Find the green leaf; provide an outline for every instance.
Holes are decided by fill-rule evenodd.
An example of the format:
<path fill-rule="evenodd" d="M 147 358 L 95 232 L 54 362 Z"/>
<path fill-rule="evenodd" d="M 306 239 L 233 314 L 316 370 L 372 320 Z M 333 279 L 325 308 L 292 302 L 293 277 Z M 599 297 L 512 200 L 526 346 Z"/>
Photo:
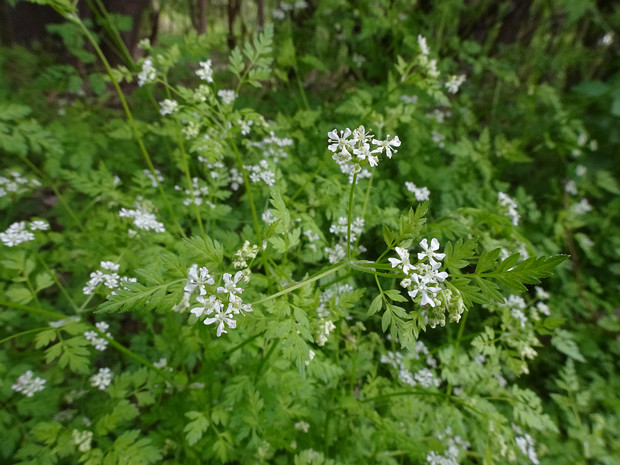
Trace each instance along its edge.
<path fill-rule="evenodd" d="M 476 241 L 473 239 L 468 239 L 465 243 L 461 238 L 455 243 L 447 242 L 445 249 L 446 256 L 444 259 L 444 266 L 448 269 L 453 269 L 457 271 L 469 265 L 469 260 L 474 257 L 474 250 L 476 246 Z"/>
<path fill-rule="evenodd" d="M 367 315 L 368 316 L 374 315 L 376 313 L 380 311 L 383 305 L 383 298 L 381 294 L 378 294 L 373 300 L 368 310 Z"/>
<path fill-rule="evenodd" d="M 385 293 L 392 301 L 397 302 L 406 302 L 409 300 L 408 299 L 404 297 L 400 291 L 396 289 L 391 289 L 386 291 L 385 292 Z"/>
<path fill-rule="evenodd" d="M 189 445 L 192 446 L 198 442 L 209 427 L 209 420 L 202 412 L 194 411 L 185 412 L 185 416 L 191 420 L 191 421 L 186 424 L 184 431 L 186 434 L 186 439 Z"/>
<path fill-rule="evenodd" d="M 382 317 L 382 331 L 385 333 L 390 326 L 392 322 L 393 316 L 390 307 L 387 307 Z"/>
<path fill-rule="evenodd" d="M 586 363 L 586 361 L 579 349 L 579 348 L 574 340 L 573 334 L 568 331 L 561 329 L 557 329 L 554 335 L 551 340 L 552 345 L 561 352 L 575 360 Z"/>
<path fill-rule="evenodd" d="M 35 278 L 35 292 L 42 290 L 54 285 L 54 281 L 50 275 L 46 272 L 42 272 L 37 274 Z"/>
<path fill-rule="evenodd" d="M 203 264 L 209 268 L 217 268 L 222 264 L 224 251 L 222 246 L 218 242 L 211 239 L 208 237 L 194 236 L 188 239 L 183 239 L 183 243 L 185 244 L 187 255 L 190 260 Z"/>
<path fill-rule="evenodd" d="M 479 258 L 474 274 L 480 274 L 492 268 L 495 264 L 501 252 L 501 248 L 497 248 L 489 252 L 484 251 Z"/>

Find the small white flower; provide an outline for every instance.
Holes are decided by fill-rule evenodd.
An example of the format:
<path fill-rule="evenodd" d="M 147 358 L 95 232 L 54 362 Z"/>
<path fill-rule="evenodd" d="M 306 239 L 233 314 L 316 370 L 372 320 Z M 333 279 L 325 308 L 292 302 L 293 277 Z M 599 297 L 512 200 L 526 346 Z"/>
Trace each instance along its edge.
<path fill-rule="evenodd" d="M 305 433 L 308 433 L 310 426 L 307 422 L 301 421 L 298 422 L 294 424 L 294 428 Z"/>
<path fill-rule="evenodd" d="M 34 394 L 43 390 L 46 384 L 46 380 L 38 377 L 35 378 L 32 371 L 30 369 L 18 377 L 16 384 L 12 385 L 12 390 L 16 392 L 20 392 L 27 397 L 32 397 Z"/>
<path fill-rule="evenodd" d="M 223 89 L 218 91 L 217 94 L 225 105 L 229 105 L 233 103 L 236 98 L 236 94 L 235 91 L 231 90 L 227 90 Z"/>
<path fill-rule="evenodd" d="M 43 231 L 48 230 L 50 226 L 48 222 L 43 220 L 36 220 L 30 222 L 29 226 L 32 231 L 38 230 L 42 230 Z"/>
<path fill-rule="evenodd" d="M 342 151 L 349 152 L 352 148 L 352 142 L 348 140 L 348 139 L 351 134 L 351 130 L 347 127 L 344 131 L 340 131 L 340 135 L 338 135 L 338 130 L 336 129 L 328 133 L 329 142 L 328 149 L 333 152 Z"/>
<path fill-rule="evenodd" d="M 417 38 L 418 44 L 420 48 L 420 51 L 423 55 L 428 56 L 430 52 L 429 47 L 428 49 L 427 41 L 425 37 L 421 35 L 418 35 Z"/>
<path fill-rule="evenodd" d="M 97 374 L 93 375 L 90 379 L 92 387 L 98 388 L 100 390 L 105 390 L 111 383 L 113 376 L 112 371 L 108 368 L 100 368 Z"/>
<path fill-rule="evenodd" d="M 372 143 L 379 146 L 374 152 L 377 151 L 381 153 L 385 151 L 386 156 L 391 159 L 393 153 L 397 153 L 397 150 L 393 147 L 400 147 L 401 143 L 400 139 L 396 136 L 390 140 L 390 135 L 388 134 L 385 140 L 381 140 L 373 139 Z"/>
<path fill-rule="evenodd" d="M 439 250 L 440 245 L 437 239 L 432 238 L 430 248 L 426 239 L 423 239 L 419 244 L 421 248 L 425 251 L 418 253 L 418 259 L 423 260 L 424 258 L 428 258 L 431 266 L 434 266 L 445 257 L 445 253 L 438 253 L 435 251 Z"/>
<path fill-rule="evenodd" d="M 155 81 L 156 77 L 156 71 L 153 65 L 152 58 L 148 58 L 144 60 L 141 71 L 138 75 L 138 83 L 141 88 L 145 83 L 149 83 Z"/>
<path fill-rule="evenodd" d="M 35 235 L 31 232 L 26 230 L 26 224 L 24 221 L 12 223 L 6 231 L 0 234 L 0 239 L 5 245 L 9 247 L 13 247 L 22 243 L 35 240 Z"/>
<path fill-rule="evenodd" d="M 213 82 L 213 77 L 212 62 L 210 59 L 206 61 L 200 62 L 200 68 L 196 72 L 197 76 L 202 80 L 206 81 L 210 83 Z"/>
<path fill-rule="evenodd" d="M 175 100 L 167 99 L 166 99 L 161 102 L 160 103 L 160 114 L 163 116 L 174 113 L 178 108 L 178 104 Z"/>
<path fill-rule="evenodd" d="M 209 317 L 204 320 L 204 324 L 208 325 L 216 323 L 218 325 L 217 330 L 217 337 L 220 337 L 222 333 L 226 333 L 225 324 L 232 329 L 236 328 L 236 322 L 232 317 L 231 319 L 231 314 L 228 309 L 226 311 L 222 311 L 222 307 L 214 308 L 215 312 L 214 317 Z"/>
<path fill-rule="evenodd" d="M 199 296 L 195 299 L 202 305 L 191 309 L 190 312 L 191 313 L 198 317 L 202 316 L 203 314 L 208 315 L 221 311 L 223 304 L 215 295 L 211 295 L 207 300 L 203 296 Z"/>
<path fill-rule="evenodd" d="M 463 75 L 452 75 L 454 76 L 450 76 L 449 80 L 445 83 L 445 87 L 447 88 L 449 93 L 456 94 L 458 91 L 460 87 L 464 82 L 467 76 Z"/>
<path fill-rule="evenodd" d="M 190 269 L 188 273 L 188 279 L 187 283 L 184 288 L 184 291 L 188 293 L 192 293 L 197 287 L 201 296 L 205 295 L 207 291 L 205 287 L 207 285 L 212 285 L 215 283 L 208 270 L 206 267 L 201 267 L 199 270 L 197 264 L 193 264 Z"/>
<path fill-rule="evenodd" d="M 89 431 L 83 431 L 81 432 L 76 429 L 75 428 L 72 433 L 73 444 L 77 446 L 80 452 L 86 452 L 91 450 L 91 443 L 93 435 L 93 432 Z"/>
<path fill-rule="evenodd" d="M 393 268 L 398 267 L 402 270 L 404 274 L 409 275 L 414 268 L 410 262 L 410 258 L 409 251 L 401 247 L 396 247 L 395 250 L 397 254 L 398 254 L 400 258 L 389 258 L 388 260 L 391 264 Z"/>
<path fill-rule="evenodd" d="M 224 285 L 217 288 L 217 293 L 228 293 L 231 298 L 233 298 L 244 291 L 242 288 L 236 287 L 237 283 L 241 280 L 243 276 L 243 272 L 238 272 L 233 276 L 229 273 L 224 273 L 223 277 Z"/>

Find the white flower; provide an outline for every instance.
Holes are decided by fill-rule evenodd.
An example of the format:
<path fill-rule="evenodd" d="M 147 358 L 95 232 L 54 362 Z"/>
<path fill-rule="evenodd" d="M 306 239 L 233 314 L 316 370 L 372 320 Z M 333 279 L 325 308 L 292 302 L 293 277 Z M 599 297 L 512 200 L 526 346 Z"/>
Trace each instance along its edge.
<path fill-rule="evenodd" d="M 204 80 L 210 83 L 214 81 L 212 77 L 213 73 L 212 66 L 212 62 L 210 59 L 206 61 L 200 62 L 200 68 L 196 72 L 197 76 L 202 80 Z"/>
<path fill-rule="evenodd" d="M 449 79 L 445 84 L 445 86 L 448 90 L 449 93 L 455 94 L 457 93 L 460 87 L 463 83 L 465 81 L 466 77 L 465 75 L 452 75 Z"/>
<path fill-rule="evenodd" d="M 106 270 L 114 271 L 118 271 L 120 267 L 120 265 L 115 263 L 111 261 L 101 261 L 100 263 L 100 267 Z"/>
<path fill-rule="evenodd" d="M 409 275 L 410 271 L 414 269 L 410 262 L 410 256 L 408 250 L 401 247 L 396 247 L 395 250 L 398 255 L 399 255 L 400 259 L 394 258 L 389 258 L 388 260 L 391 264 L 393 268 L 398 267 L 402 270 L 404 274 Z"/>
<path fill-rule="evenodd" d="M 297 430 L 302 431 L 305 433 L 307 433 L 309 431 L 310 425 L 307 423 L 303 421 L 299 421 L 294 424 L 294 428 Z"/>
<path fill-rule="evenodd" d="M 227 309 L 226 311 L 222 311 L 221 305 L 219 308 L 214 308 L 215 312 L 214 317 L 209 317 L 204 320 L 204 324 L 207 325 L 217 323 L 217 337 L 220 337 L 222 333 L 226 333 L 225 324 L 232 329 L 236 328 L 236 322 L 231 316 L 231 312 Z"/>
<path fill-rule="evenodd" d="M 188 279 L 187 283 L 184 288 L 184 291 L 188 293 L 192 293 L 197 287 L 201 296 L 205 295 L 207 291 L 205 287 L 207 285 L 213 285 L 214 281 L 206 267 L 201 267 L 199 270 L 197 264 L 193 264 L 190 269 L 188 273 Z"/>
<path fill-rule="evenodd" d="M 430 284 L 435 284 L 425 280 L 420 276 L 415 273 L 411 275 L 412 279 L 411 287 L 411 291 L 407 292 L 412 299 L 419 295 L 421 299 L 420 303 L 422 306 L 429 305 L 434 308 L 436 304 L 432 296 L 437 293 L 440 289 L 435 286 L 430 286 Z"/>
<path fill-rule="evenodd" d="M 229 105 L 233 103 L 236 97 L 236 95 L 235 91 L 231 90 L 223 90 L 218 90 L 217 94 L 225 105 Z"/>
<path fill-rule="evenodd" d="M 5 245 L 9 247 L 13 247 L 22 243 L 35 240 L 35 235 L 31 232 L 26 230 L 26 224 L 24 221 L 12 223 L 6 231 L 0 234 L 0 239 Z"/>
<path fill-rule="evenodd" d="M 445 253 L 438 253 L 435 251 L 439 250 L 440 245 L 437 239 L 432 238 L 430 248 L 426 239 L 423 239 L 419 244 L 421 248 L 425 251 L 418 253 L 418 259 L 422 261 L 425 257 L 429 259 L 431 266 L 435 266 L 439 263 L 436 261 L 441 261 L 445 257 Z"/>
<path fill-rule="evenodd" d="M 328 149 L 333 152 L 339 151 L 343 151 L 347 153 L 352 149 L 352 142 L 348 140 L 348 139 L 351 134 L 351 130 L 347 127 L 344 131 L 340 131 L 340 137 L 338 134 L 338 130 L 336 129 L 328 133 L 329 142 Z"/>
<path fill-rule="evenodd" d="M 430 197 L 430 190 L 426 187 L 418 187 L 412 182 L 405 182 L 405 187 L 406 185 L 407 190 L 414 194 L 416 201 L 421 202 L 427 201 Z"/>
<path fill-rule="evenodd" d="M 236 286 L 239 281 L 243 278 L 243 273 L 239 271 L 233 276 L 229 273 L 224 273 L 223 277 L 224 285 L 217 288 L 217 293 L 228 293 L 231 298 L 237 297 L 237 295 L 242 293 L 243 289 Z"/>
<path fill-rule="evenodd" d="M 41 220 L 36 220 L 30 222 L 29 226 L 32 231 L 38 230 L 42 230 L 42 231 L 50 229 L 49 228 L 49 224 L 47 221 Z"/>
<path fill-rule="evenodd" d="M 38 377 L 34 378 L 33 372 L 29 370 L 24 373 L 18 378 L 16 384 L 12 385 L 12 390 L 16 392 L 20 392 L 27 397 L 32 397 L 35 393 L 43 390 L 46 384 L 46 380 Z"/>
<path fill-rule="evenodd" d="M 136 209 L 132 210 L 122 208 L 119 212 L 119 217 L 124 217 L 133 218 L 133 224 L 138 228 L 144 230 L 151 230 L 155 232 L 166 232 L 163 223 L 157 221 L 155 214 L 148 211 L 138 204 L 136 204 Z"/>
<path fill-rule="evenodd" d="M 93 435 L 92 431 L 83 431 L 81 432 L 76 429 L 73 429 L 72 434 L 73 444 L 77 446 L 80 452 L 86 452 L 91 450 L 91 443 Z"/>
<path fill-rule="evenodd" d="M 430 52 L 428 47 L 426 38 L 422 35 L 418 35 L 417 38 L 418 44 L 420 48 L 421 53 L 426 56 L 428 56 Z"/>
<path fill-rule="evenodd" d="M 386 156 L 391 159 L 393 153 L 397 153 L 397 150 L 392 147 L 400 147 L 401 143 L 400 139 L 396 136 L 390 140 L 390 135 L 388 134 L 385 140 L 381 140 L 373 139 L 372 143 L 379 146 L 374 152 L 379 151 L 377 152 L 381 153 L 385 150 Z"/>
<path fill-rule="evenodd" d="M 203 296 L 199 296 L 195 299 L 202 305 L 191 309 L 190 312 L 191 313 L 198 317 L 202 316 L 204 312 L 204 314 L 209 315 L 215 312 L 221 311 L 223 304 L 215 295 L 211 295 L 207 300 Z"/>
<path fill-rule="evenodd" d="M 167 99 L 166 99 L 161 102 L 160 103 L 160 114 L 163 116 L 174 113 L 178 108 L 178 104 L 175 100 Z"/>
<path fill-rule="evenodd" d="M 498 203 L 505 209 L 507 214 L 511 219 L 512 225 L 517 226 L 519 222 L 520 216 L 517 210 L 517 203 L 506 194 L 502 192 L 498 192 Z"/>
<path fill-rule="evenodd" d="M 144 60 L 141 71 L 138 75 L 138 83 L 141 88 L 145 83 L 149 83 L 155 81 L 156 77 L 156 71 L 153 65 L 152 58 L 148 58 Z"/>
<path fill-rule="evenodd" d="M 105 390 L 111 383 L 113 376 L 112 371 L 108 368 L 100 368 L 97 374 L 94 375 L 90 378 L 91 386 L 99 389 L 100 390 Z"/>
<path fill-rule="evenodd" d="M 581 215 L 590 212 L 592 209 L 592 207 L 586 198 L 582 198 L 578 203 L 573 206 L 573 210 L 574 214 L 579 215 Z"/>

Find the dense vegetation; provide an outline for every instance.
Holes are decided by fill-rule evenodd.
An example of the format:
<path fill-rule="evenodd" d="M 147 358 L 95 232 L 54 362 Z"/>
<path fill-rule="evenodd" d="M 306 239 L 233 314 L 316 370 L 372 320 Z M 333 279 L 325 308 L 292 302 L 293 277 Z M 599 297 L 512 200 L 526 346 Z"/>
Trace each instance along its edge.
<path fill-rule="evenodd" d="M 619 46 L 620 6 L 588 0 L 528 1 L 443 0 L 436 2 L 393 0 L 222 1 L 135 2 L 136 11 L 106 10 L 117 2 L 42 0 L 31 3 L 11 1 L 2 7 L 3 43 L 0 53 L 0 402 L 0 461 L 21 464 L 291 463 L 300 464 L 617 464 L 620 460 L 620 164 L 620 91 Z M 20 21 L 20 11 L 35 11 L 45 18 L 42 35 Z"/>

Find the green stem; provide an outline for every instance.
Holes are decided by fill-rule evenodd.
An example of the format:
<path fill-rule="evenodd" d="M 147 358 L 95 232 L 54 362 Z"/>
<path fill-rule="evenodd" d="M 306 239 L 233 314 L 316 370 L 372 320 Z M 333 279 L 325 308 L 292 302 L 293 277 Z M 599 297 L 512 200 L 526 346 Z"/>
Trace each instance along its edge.
<path fill-rule="evenodd" d="M 58 287 L 62 293 L 77 313 L 78 313 L 79 308 L 66 289 L 61 283 L 54 272 L 48 266 L 41 255 L 37 252 L 36 256 L 39 261 L 44 268 Z"/>
<path fill-rule="evenodd" d="M 352 182 L 349 197 L 348 211 L 347 234 L 347 256 L 350 262 L 351 258 L 351 231 L 352 215 L 353 205 L 354 191 L 357 179 L 357 173 L 355 173 Z"/>
<path fill-rule="evenodd" d="M 110 65 L 94 37 L 78 17 L 74 17 L 73 21 L 78 25 L 95 50 L 99 58 L 103 64 L 110 79 L 115 88 L 122 106 L 126 115 L 128 123 L 131 128 L 140 150 L 146 162 L 149 169 L 155 178 L 162 199 L 171 217 L 182 237 L 187 237 L 181 226 L 175 213 L 161 184 L 157 179 L 155 168 L 137 127 L 131 111 L 128 105 L 123 92 L 114 76 L 113 71 Z"/>
<path fill-rule="evenodd" d="M 469 311 L 466 311 L 462 316 L 459 326 L 459 329 L 457 335 L 455 346 L 453 350 L 451 359 L 450 364 L 450 370 L 452 371 L 457 358 L 460 347 L 460 343 L 462 338 Z M 449 382 L 446 388 L 446 392 L 447 400 L 451 397 L 452 389 L 453 385 Z"/>
<path fill-rule="evenodd" d="M 0 344 L 2 344 L 16 338 L 26 335 L 38 332 L 49 329 L 49 327 L 38 327 L 40 328 L 36 328 L 20 332 L 7 337 L 1 340 L 0 339 Z"/>
<path fill-rule="evenodd" d="M 289 287 L 281 291 L 264 298 L 252 303 L 251 306 L 257 305 L 287 294 L 295 290 L 305 286 L 332 274 L 348 266 L 348 263 L 341 263 L 329 269 L 310 278 L 306 280 Z"/>

